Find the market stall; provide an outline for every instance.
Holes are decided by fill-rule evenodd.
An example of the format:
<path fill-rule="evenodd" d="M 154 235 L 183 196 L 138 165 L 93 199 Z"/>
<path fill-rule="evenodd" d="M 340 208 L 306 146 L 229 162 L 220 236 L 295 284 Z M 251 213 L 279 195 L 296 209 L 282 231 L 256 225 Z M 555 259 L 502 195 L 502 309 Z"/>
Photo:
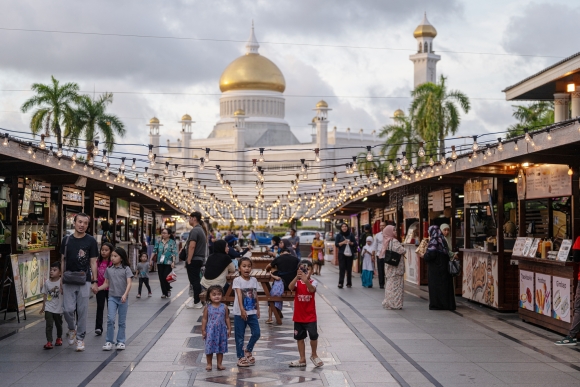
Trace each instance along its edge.
<path fill-rule="evenodd" d="M 104 194 L 95 192 L 93 195 L 93 216 L 92 229 L 97 240 L 100 245 L 101 239 L 104 231 L 103 229 L 103 222 L 109 223 L 109 226 L 105 225 L 105 228 L 109 227 L 109 230 L 104 230 L 106 231 L 110 231 L 111 217 L 110 209 L 111 203 L 110 197 Z"/>
<path fill-rule="evenodd" d="M 419 194 L 416 194 L 403 197 L 403 220 L 402 225 L 403 229 L 402 238 L 402 244 L 406 251 L 405 280 L 417 285 L 421 283 L 421 265 L 420 260 L 415 251 L 422 235 L 422 231 L 420 228 L 420 213 Z"/>

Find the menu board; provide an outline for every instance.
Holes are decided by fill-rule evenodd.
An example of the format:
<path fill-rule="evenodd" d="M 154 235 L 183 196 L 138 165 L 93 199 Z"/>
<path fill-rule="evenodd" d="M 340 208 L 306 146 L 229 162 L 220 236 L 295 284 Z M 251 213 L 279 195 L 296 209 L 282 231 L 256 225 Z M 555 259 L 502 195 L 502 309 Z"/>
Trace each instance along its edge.
<path fill-rule="evenodd" d="M 477 179 L 471 179 L 466 182 L 464 186 L 464 203 L 468 204 L 471 203 L 489 203 L 489 196 L 488 189 L 490 190 L 489 192 L 493 192 L 493 178 L 479 178 Z"/>
<path fill-rule="evenodd" d="M 536 257 L 536 253 L 538 249 L 540 240 L 540 238 L 535 238 L 529 250 L 529 253 L 526 255 L 533 258 Z"/>
<path fill-rule="evenodd" d="M 18 262 L 18 255 L 14 254 L 10 256 L 13 275 L 13 279 L 15 288 L 17 303 L 18 312 L 24 311 L 25 307 L 23 293 Z"/>
<path fill-rule="evenodd" d="M 570 322 L 570 295 L 571 283 L 570 279 L 553 276 L 552 279 L 552 292 L 553 296 L 552 311 L 552 317 L 566 322 Z"/>
<path fill-rule="evenodd" d="M 445 191 L 444 190 L 441 190 L 437 191 L 431 192 L 432 206 L 432 210 L 435 211 L 443 211 L 444 209 L 444 196 Z"/>
<path fill-rule="evenodd" d="M 419 208 L 419 194 L 415 195 L 407 196 L 403 198 L 403 214 L 405 219 L 420 219 Z"/>
<path fill-rule="evenodd" d="M 526 238 L 522 254 L 522 256 L 528 256 L 530 250 L 533 243 L 534 238 Z"/>
<path fill-rule="evenodd" d="M 523 252 L 526 241 L 526 237 L 517 237 L 512 250 L 512 254 L 515 256 L 523 256 Z"/>
<path fill-rule="evenodd" d="M 569 169 L 567 165 L 561 165 L 551 164 L 527 168 L 525 171 L 526 183 L 525 192 L 526 199 L 545 198 L 551 197 L 568 196 L 572 195 L 572 189 L 571 178 L 568 174 Z"/>
<path fill-rule="evenodd" d="M 557 259 L 559 261 L 566 261 L 569 255 L 571 247 L 572 247 L 572 240 L 571 240 L 566 239 L 562 241 L 560 248 L 558 252 Z"/>
<path fill-rule="evenodd" d="M 552 315 L 551 309 L 551 296 L 552 292 L 551 285 L 551 276 L 546 274 L 535 273 L 535 312 L 543 315 L 550 316 Z"/>
<path fill-rule="evenodd" d="M 534 310 L 534 296 L 533 292 L 534 286 L 534 273 L 530 271 L 520 270 L 520 286 L 519 307 L 523 309 Z"/>

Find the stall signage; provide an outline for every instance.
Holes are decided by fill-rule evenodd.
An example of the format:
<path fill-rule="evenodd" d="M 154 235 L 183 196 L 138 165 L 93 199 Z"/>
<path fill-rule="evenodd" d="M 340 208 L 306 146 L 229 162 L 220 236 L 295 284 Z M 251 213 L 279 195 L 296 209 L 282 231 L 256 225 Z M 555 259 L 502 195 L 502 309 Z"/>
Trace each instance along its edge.
<path fill-rule="evenodd" d="M 534 273 L 530 271 L 520 270 L 520 288 L 519 307 L 523 309 L 534 310 Z"/>
<path fill-rule="evenodd" d="M 369 223 L 369 211 L 363 211 L 365 212 L 361 212 L 360 219 L 360 224 L 363 225 L 368 225 Z"/>
<path fill-rule="evenodd" d="M 443 211 L 444 209 L 445 190 L 441 190 L 439 191 L 435 191 L 431 193 L 432 203 L 432 210 L 435 211 Z"/>
<path fill-rule="evenodd" d="M 553 165 L 545 165 L 527 168 L 525 172 L 525 193 L 526 199 L 544 198 L 551 197 L 570 196 L 572 192 L 571 178 L 568 174 L 569 169 L 567 165 Z"/>
<path fill-rule="evenodd" d="M 559 261 L 566 261 L 569 255 L 571 247 L 572 247 L 572 240 L 571 240 L 566 239 L 562 241 L 560 248 L 558 252 L 557 259 Z"/>
<path fill-rule="evenodd" d="M 493 185 L 493 178 L 481 178 L 479 179 L 471 179 L 466 182 L 464 186 L 464 203 L 468 204 L 475 203 L 485 203 L 489 202 L 489 197 L 488 188 L 492 192 L 494 188 Z"/>
<path fill-rule="evenodd" d="M 99 199 L 97 202 L 98 205 L 102 206 L 106 206 L 107 204 L 107 200 L 105 199 Z"/>
<path fill-rule="evenodd" d="M 523 256 L 524 247 L 526 242 L 526 238 L 524 237 L 518 237 L 515 242 L 514 245 L 512 252 L 513 255 L 516 256 Z"/>
<path fill-rule="evenodd" d="M 419 195 L 413 195 L 411 196 L 407 196 L 403 198 L 403 213 L 405 219 L 420 219 L 419 208 Z"/>
<path fill-rule="evenodd" d="M 463 276 L 462 293 L 465 298 L 496 308 L 498 307 L 498 259 L 490 254 L 471 252 L 465 252 L 463 260 Z"/>
<path fill-rule="evenodd" d="M 13 275 L 14 284 L 16 293 L 17 305 L 18 312 L 24 311 L 25 307 L 22 285 L 18 261 L 18 255 L 14 254 L 10 256 Z"/>
<path fill-rule="evenodd" d="M 552 315 L 551 309 L 551 296 L 552 292 L 551 285 L 551 276 L 546 274 L 535 273 L 535 312 L 543 315 L 550 316 Z"/>
<path fill-rule="evenodd" d="M 82 194 L 77 192 L 69 192 L 64 195 L 67 200 L 81 203 L 82 201 Z"/>
<path fill-rule="evenodd" d="M 552 281 L 552 295 L 553 293 L 552 316 L 553 318 L 567 322 L 570 322 L 570 295 L 571 283 L 570 279 L 553 276 Z"/>

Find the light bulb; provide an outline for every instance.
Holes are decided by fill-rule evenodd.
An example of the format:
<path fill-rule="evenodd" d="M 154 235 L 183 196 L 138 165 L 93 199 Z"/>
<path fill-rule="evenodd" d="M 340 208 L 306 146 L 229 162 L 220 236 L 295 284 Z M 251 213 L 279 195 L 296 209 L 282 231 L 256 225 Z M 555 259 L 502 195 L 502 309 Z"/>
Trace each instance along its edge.
<path fill-rule="evenodd" d="M 85 163 L 83 167 L 83 171 L 87 171 L 88 169 L 88 167 L 86 163 Z"/>
<path fill-rule="evenodd" d="M 549 131 L 547 133 L 547 140 L 550 141 L 552 140 L 552 137 Z"/>
<path fill-rule="evenodd" d="M 107 163 L 104 173 L 108 175 L 110 170 L 109 165 L 110 167 L 110 163 Z"/>
<path fill-rule="evenodd" d="M 62 148 L 60 145 L 57 150 L 57 154 L 56 152 L 57 157 L 62 157 L 63 153 Z M 7 137 L 5 137 L 5 141 L 7 141 Z"/>
<path fill-rule="evenodd" d="M 445 154 L 443 152 L 440 160 L 440 164 L 443 166 L 445 166 L 446 162 Z"/>
<path fill-rule="evenodd" d="M 145 169 L 144 177 L 148 177 L 148 167 L 143 168 Z"/>
<path fill-rule="evenodd" d="M 479 149 L 479 145 L 477 143 L 477 136 L 473 136 L 473 143 L 472 148 L 474 152 L 478 150 Z"/>
<path fill-rule="evenodd" d="M 99 141 L 97 140 L 94 141 L 94 146 L 92 152 L 93 155 L 96 156 L 98 155 L 98 149 Z"/>
<path fill-rule="evenodd" d="M 71 158 L 73 162 L 76 161 L 77 157 L 77 151 L 78 153 L 77 149 L 75 149 L 72 156 L 71 157 Z"/>
<path fill-rule="evenodd" d="M 420 157 L 424 157 L 425 155 L 425 151 L 423 147 L 423 143 L 420 143 L 420 146 L 418 152 L 418 156 Z"/>
<path fill-rule="evenodd" d="M 531 138 L 527 130 L 526 128 L 524 138 L 526 142 L 530 142 L 531 140 Z"/>
<path fill-rule="evenodd" d="M 35 149 L 32 155 L 32 158 L 35 159 L 36 159 L 36 151 Z"/>
<path fill-rule="evenodd" d="M 373 155 L 371 151 L 371 146 L 367 146 L 367 151 L 366 160 L 370 162 L 373 160 Z"/>
<path fill-rule="evenodd" d="M 88 165 L 93 166 L 94 162 L 93 157 L 95 156 L 93 156 L 89 154 L 88 156 L 87 154 L 88 162 L 87 160 L 88 164 Z"/>
<path fill-rule="evenodd" d="M 204 159 L 206 163 L 209 163 L 210 161 L 209 155 L 210 149 L 208 148 L 206 148 L 205 158 Z"/>
<path fill-rule="evenodd" d="M 315 149 L 315 162 L 319 163 L 320 162 L 320 158 L 319 149 L 317 149 L 319 148 Z"/>
<path fill-rule="evenodd" d="M 131 167 L 132 170 L 136 170 L 136 160 L 134 157 L 133 160 Z"/>
<path fill-rule="evenodd" d="M 107 151 L 105 150 L 103 150 L 102 163 L 105 163 L 106 164 L 108 160 L 107 155 L 106 156 Z"/>
<path fill-rule="evenodd" d="M 260 153 L 259 157 L 258 162 L 262 163 L 264 162 L 264 158 L 263 151 L 264 153 L 264 148 L 260 148 Z"/>
<path fill-rule="evenodd" d="M 148 158 L 149 160 L 153 160 L 154 156 L 153 152 L 152 148 L 153 150 L 153 145 L 150 144 L 149 147 Z"/>
<path fill-rule="evenodd" d="M 45 136 L 43 135 L 41 135 L 41 140 L 39 146 L 40 149 L 44 149 L 46 148 L 46 144 L 44 140 Z"/>
<path fill-rule="evenodd" d="M 429 165 L 432 167 L 434 164 L 434 162 L 433 157 L 430 157 L 429 161 Z"/>
<path fill-rule="evenodd" d="M 570 176 L 574 175 L 573 174 L 573 171 L 571 167 L 569 167 L 568 174 Z"/>
<path fill-rule="evenodd" d="M 27 143 L 29 144 L 27 152 L 30 155 L 32 155 L 33 151 L 32 144 L 31 142 Z"/>
<path fill-rule="evenodd" d="M 391 172 L 394 170 L 394 166 L 393 166 L 392 162 L 389 162 L 388 170 Z"/>
<path fill-rule="evenodd" d="M 90 174 L 93 175 L 95 174 L 95 172 L 94 168 L 91 168 Z M 85 166 L 86 168 L 86 163 Z"/>
<path fill-rule="evenodd" d="M 519 150 L 519 148 L 517 144 L 517 141 L 515 141 L 514 144 L 514 150 L 517 151 Z"/>
<path fill-rule="evenodd" d="M 396 161 L 396 168 L 399 172 L 402 168 L 402 167 L 398 158 Z"/>
<path fill-rule="evenodd" d="M 458 156 L 457 155 L 455 148 L 455 146 L 452 146 L 452 153 L 451 158 L 454 160 L 456 160 Z"/>
<path fill-rule="evenodd" d="M 498 138 L 498 151 L 501 152 L 504 150 L 503 145 L 501 138 Z"/>
<path fill-rule="evenodd" d="M 71 165 L 71 169 L 74 169 L 76 165 L 76 162 L 74 161 L 72 161 Z"/>
<path fill-rule="evenodd" d="M 408 159 L 406 157 L 406 152 L 402 152 L 403 157 L 401 162 L 403 166 L 407 166 L 408 164 Z"/>
<path fill-rule="evenodd" d="M 119 171 L 124 171 L 125 169 L 125 156 L 124 158 L 123 156 L 122 161 L 119 168 L 121 170 Z"/>
<path fill-rule="evenodd" d="M 150 162 L 150 166 L 153 167 L 156 165 L 156 156 L 154 153 L 153 157 Z"/>

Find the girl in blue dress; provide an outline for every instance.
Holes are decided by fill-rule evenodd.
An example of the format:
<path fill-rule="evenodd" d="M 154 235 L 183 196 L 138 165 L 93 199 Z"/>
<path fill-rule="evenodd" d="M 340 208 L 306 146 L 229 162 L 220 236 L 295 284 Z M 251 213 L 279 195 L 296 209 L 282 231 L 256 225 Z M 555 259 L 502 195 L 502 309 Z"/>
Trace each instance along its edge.
<path fill-rule="evenodd" d="M 211 372 L 212 366 L 213 353 L 217 353 L 217 370 L 226 370 L 222 365 L 223 355 L 228 352 L 227 341 L 231 334 L 231 323 L 229 317 L 229 311 L 225 304 L 221 303 L 223 295 L 223 290 L 221 286 L 217 285 L 213 285 L 208 288 L 206 294 L 210 301 L 204 310 L 202 321 L 202 336 L 205 341 L 205 350 L 207 363 L 206 370 Z"/>

